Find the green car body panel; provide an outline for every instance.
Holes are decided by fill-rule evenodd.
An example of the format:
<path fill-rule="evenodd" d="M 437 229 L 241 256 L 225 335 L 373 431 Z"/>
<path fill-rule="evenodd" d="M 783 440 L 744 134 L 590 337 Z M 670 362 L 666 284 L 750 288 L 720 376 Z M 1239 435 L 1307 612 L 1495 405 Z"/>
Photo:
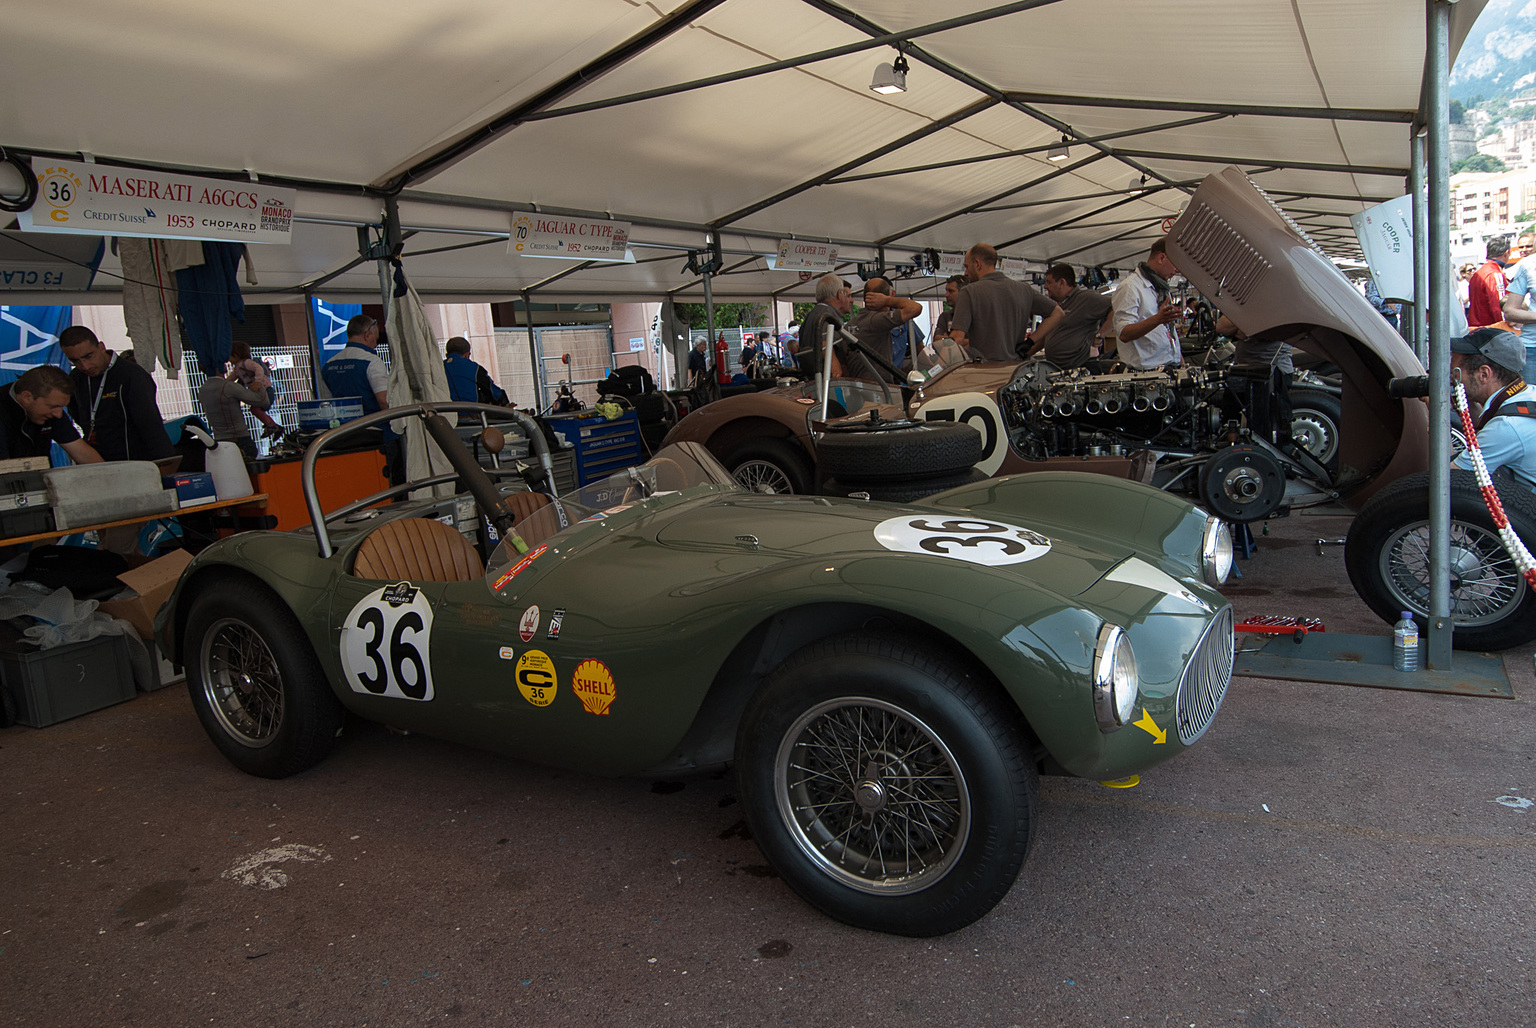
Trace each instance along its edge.
<path fill-rule="evenodd" d="M 1200 581 L 1204 513 L 1161 491 L 1102 476 L 1041 473 L 978 483 L 905 506 L 816 497 L 755 495 L 717 485 L 655 496 L 560 531 L 514 574 L 498 568 L 473 582 L 410 582 L 432 613 L 426 633 L 401 637 L 427 645 L 432 692 L 429 700 L 370 694 L 350 680 L 342 653 L 349 633 L 362 631 L 356 615 L 388 583 L 349 575 L 356 548 L 384 519 L 433 513 L 433 504 L 400 504 L 351 534 L 333 531 L 334 554 L 322 560 L 311 533 L 244 533 L 208 547 L 189 566 L 157 623 L 162 648 L 180 664 L 196 659 L 181 648 L 187 613 L 199 590 L 223 575 L 247 575 L 262 581 L 301 623 L 333 690 L 347 708 L 367 719 L 540 762 L 606 775 L 660 773 L 728 760 L 741 707 L 757 680 L 791 652 L 826 634 L 876 623 L 927 636 L 983 670 L 1013 699 L 1046 757 L 1071 774 L 1104 780 L 1143 771 L 1183 749 L 1175 724 L 1179 681 L 1226 601 Z M 875 538 L 876 526 L 902 515 L 981 518 L 1042 533 L 1051 546 L 1035 559 L 1000 567 L 889 549 Z M 1141 678 L 1136 713 L 1153 723 L 1100 730 L 1090 686 L 1096 639 L 1106 620 L 1129 634 Z"/>

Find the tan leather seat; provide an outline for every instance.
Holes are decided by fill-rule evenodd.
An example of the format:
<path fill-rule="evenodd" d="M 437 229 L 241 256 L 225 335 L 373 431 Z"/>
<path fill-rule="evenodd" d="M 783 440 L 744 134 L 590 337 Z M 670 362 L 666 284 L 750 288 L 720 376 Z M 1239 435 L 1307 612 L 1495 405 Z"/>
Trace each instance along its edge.
<path fill-rule="evenodd" d="M 439 521 L 423 518 L 405 518 L 387 522 L 376 529 L 365 539 L 354 560 L 353 574 L 357 577 L 390 581 L 418 581 L 451 582 L 470 581 L 484 576 L 485 566 L 473 544 L 455 529 Z"/>
<path fill-rule="evenodd" d="M 534 492 L 518 492 L 506 497 L 507 505 L 513 515 L 518 532 L 529 546 L 534 546 L 558 532 L 561 527 L 558 514 L 547 495 Z"/>

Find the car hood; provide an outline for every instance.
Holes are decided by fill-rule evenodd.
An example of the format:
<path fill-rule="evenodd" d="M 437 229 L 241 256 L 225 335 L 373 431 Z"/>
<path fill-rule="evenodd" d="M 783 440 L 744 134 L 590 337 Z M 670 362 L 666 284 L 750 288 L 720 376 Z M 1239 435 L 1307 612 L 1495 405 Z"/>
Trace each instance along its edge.
<path fill-rule="evenodd" d="M 822 497 L 736 494 L 686 506 L 655 531 L 658 543 L 681 549 L 739 553 L 745 551 L 784 561 L 828 557 L 875 556 L 954 564 L 957 557 L 895 549 L 882 543 L 875 534 L 878 527 L 900 520 L 926 519 L 936 527 L 935 536 L 943 536 L 944 521 L 967 516 L 926 507 L 871 503 Z M 1049 543 L 1032 551 L 1029 560 L 1000 565 L 972 561 L 979 573 L 989 571 L 1015 575 L 1063 597 L 1076 596 L 1092 586 L 1132 552 L 1127 549 L 1101 548 L 1063 537 L 1047 525 L 1038 528 L 1019 518 L 987 513 L 987 520 L 1040 533 Z"/>

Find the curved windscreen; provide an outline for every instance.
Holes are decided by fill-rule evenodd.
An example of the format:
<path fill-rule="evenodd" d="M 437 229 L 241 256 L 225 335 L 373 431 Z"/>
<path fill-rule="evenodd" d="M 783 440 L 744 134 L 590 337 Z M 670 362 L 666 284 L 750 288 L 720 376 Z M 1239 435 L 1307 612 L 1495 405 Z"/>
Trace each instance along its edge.
<path fill-rule="evenodd" d="M 557 534 L 578 523 L 616 513 L 613 509 L 707 485 L 739 490 L 741 486 L 701 443 L 685 442 L 667 446 L 645 463 L 614 474 L 600 481 L 595 481 L 554 499 L 535 493 L 517 494 L 509 499 L 511 508 L 521 514 L 511 530 L 505 534 L 488 564 L 487 579 L 493 584 L 501 580 Z"/>

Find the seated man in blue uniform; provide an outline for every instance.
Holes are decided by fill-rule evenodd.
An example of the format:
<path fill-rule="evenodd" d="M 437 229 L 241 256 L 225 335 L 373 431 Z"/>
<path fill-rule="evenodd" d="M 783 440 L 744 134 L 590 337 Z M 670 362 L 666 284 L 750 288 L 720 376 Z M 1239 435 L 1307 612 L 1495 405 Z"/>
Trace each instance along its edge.
<path fill-rule="evenodd" d="M 1507 466 L 1520 486 L 1536 491 L 1536 388 L 1524 382 L 1525 352 L 1521 338 L 1509 332 L 1485 326 L 1450 341 L 1452 375 L 1461 377 L 1469 399 L 1485 406 L 1476 426 L 1478 442 L 1490 475 Z M 1464 453 L 1454 460 L 1454 467 L 1472 470 L 1470 453 Z"/>
<path fill-rule="evenodd" d="M 508 402 L 507 394 L 493 382 L 486 369 L 470 358 L 470 343 L 464 337 L 452 337 L 445 344 L 446 355 L 444 364 L 452 400 L 462 402 L 476 402 L 506 406 Z"/>
<path fill-rule="evenodd" d="M 364 414 L 374 413 L 389 406 L 387 396 L 388 370 L 376 351 L 380 334 L 378 322 L 368 315 L 359 314 L 348 321 L 346 346 L 322 366 L 322 378 L 332 397 L 360 397 Z M 401 440 L 386 424 L 383 429 L 383 443 L 380 448 L 391 484 L 401 484 L 406 480 Z"/>

